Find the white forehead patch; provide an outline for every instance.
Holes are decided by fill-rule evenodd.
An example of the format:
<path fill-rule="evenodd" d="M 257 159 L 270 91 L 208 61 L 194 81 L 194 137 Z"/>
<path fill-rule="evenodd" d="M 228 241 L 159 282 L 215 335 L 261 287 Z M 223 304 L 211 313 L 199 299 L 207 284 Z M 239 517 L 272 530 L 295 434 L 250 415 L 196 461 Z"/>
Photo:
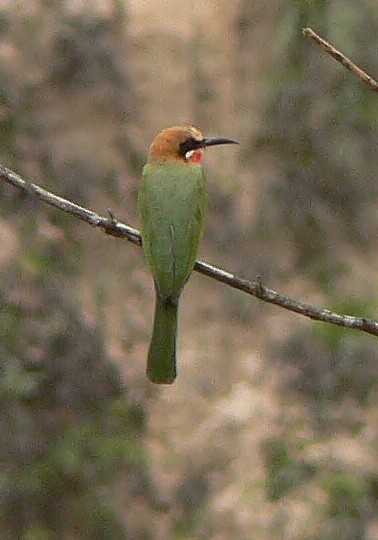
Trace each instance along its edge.
<path fill-rule="evenodd" d="M 190 132 L 193 139 L 200 142 L 201 141 L 202 141 L 204 137 L 203 136 L 198 130 L 192 127 L 191 129 L 190 127 Z"/>

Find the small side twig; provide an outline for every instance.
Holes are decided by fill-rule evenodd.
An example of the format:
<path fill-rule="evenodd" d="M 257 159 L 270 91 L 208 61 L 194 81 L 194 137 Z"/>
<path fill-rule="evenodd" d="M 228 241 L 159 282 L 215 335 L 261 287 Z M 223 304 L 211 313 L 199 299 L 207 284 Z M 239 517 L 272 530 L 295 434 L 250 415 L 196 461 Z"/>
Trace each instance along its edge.
<path fill-rule="evenodd" d="M 367 318 L 341 314 L 322 308 L 317 308 L 293 299 L 264 286 L 259 277 L 257 282 L 252 282 L 201 261 L 197 261 L 195 267 L 196 271 L 213 279 L 269 303 L 273 304 L 311 319 L 361 331 L 378 337 L 378 322 Z M 141 245 L 141 236 L 139 231 L 117 220 L 110 211 L 108 217 L 102 217 L 94 212 L 56 195 L 38 186 L 23 179 L 19 175 L 0 164 L 0 178 L 46 203 L 76 217 L 81 220 L 114 236 L 126 239 L 135 245 Z"/>
<path fill-rule="evenodd" d="M 333 57 L 337 61 L 357 76 L 361 80 L 365 83 L 374 91 L 378 92 L 378 82 L 372 77 L 350 60 L 349 58 L 339 51 L 328 42 L 317 34 L 316 32 L 309 27 L 305 27 L 302 31 L 305 36 L 308 37 L 317 43 L 322 49 Z"/>

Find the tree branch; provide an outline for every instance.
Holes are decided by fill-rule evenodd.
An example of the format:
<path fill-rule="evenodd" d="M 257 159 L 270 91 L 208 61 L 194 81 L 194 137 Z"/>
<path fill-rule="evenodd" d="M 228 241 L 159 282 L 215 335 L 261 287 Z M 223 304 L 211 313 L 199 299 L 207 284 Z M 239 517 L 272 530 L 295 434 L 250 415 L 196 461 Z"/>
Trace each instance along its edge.
<path fill-rule="evenodd" d="M 314 320 L 330 323 L 339 326 L 358 330 L 378 337 L 378 322 L 367 318 L 336 313 L 326 309 L 318 308 L 297 301 L 266 287 L 260 282 L 251 282 L 204 262 L 197 261 L 195 267 L 196 271 L 207 276 L 266 302 L 276 305 Z M 109 211 L 109 217 L 103 217 L 94 212 L 56 195 L 38 186 L 23 179 L 19 175 L 0 164 L 0 177 L 6 182 L 24 191 L 46 203 L 80 219 L 94 227 L 101 229 L 107 234 L 121 238 L 125 238 L 134 244 L 141 246 L 141 236 L 139 231 L 115 219 Z"/>
<path fill-rule="evenodd" d="M 326 52 L 331 55 L 334 59 L 340 63 L 354 74 L 365 83 L 374 91 L 378 92 L 378 82 L 376 81 L 369 75 L 355 64 L 347 57 L 335 48 L 328 42 L 322 38 L 314 31 L 309 27 L 307 27 L 302 29 L 303 34 L 313 40 Z"/>

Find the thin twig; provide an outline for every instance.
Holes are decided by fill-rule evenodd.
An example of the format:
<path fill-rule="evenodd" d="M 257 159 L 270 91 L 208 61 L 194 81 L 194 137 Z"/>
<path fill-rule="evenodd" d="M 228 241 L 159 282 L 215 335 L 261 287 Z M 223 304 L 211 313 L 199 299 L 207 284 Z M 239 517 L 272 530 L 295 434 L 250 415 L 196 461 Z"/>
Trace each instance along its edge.
<path fill-rule="evenodd" d="M 352 72 L 361 80 L 365 83 L 374 91 L 378 92 L 378 82 L 369 75 L 363 70 L 355 64 L 347 57 L 342 53 L 335 48 L 328 42 L 321 37 L 313 30 L 309 27 L 305 27 L 302 31 L 305 36 L 313 40 L 326 52 L 331 55 L 334 59 L 340 63 L 345 67 Z"/>
<path fill-rule="evenodd" d="M 336 313 L 326 309 L 314 307 L 297 301 L 264 286 L 260 280 L 253 282 L 244 279 L 204 262 L 197 261 L 195 267 L 196 271 L 218 281 L 264 301 L 276 305 L 314 320 L 329 323 L 343 327 L 355 329 L 378 337 L 378 321 L 360 317 Z M 94 227 L 101 229 L 106 233 L 119 238 L 124 238 L 137 245 L 141 246 L 141 236 L 139 231 L 117 220 L 110 211 L 110 218 L 102 217 L 94 212 L 56 195 L 32 183 L 28 182 L 15 173 L 0 164 L 0 177 L 5 181 L 39 199 L 46 203 L 78 218 Z"/>

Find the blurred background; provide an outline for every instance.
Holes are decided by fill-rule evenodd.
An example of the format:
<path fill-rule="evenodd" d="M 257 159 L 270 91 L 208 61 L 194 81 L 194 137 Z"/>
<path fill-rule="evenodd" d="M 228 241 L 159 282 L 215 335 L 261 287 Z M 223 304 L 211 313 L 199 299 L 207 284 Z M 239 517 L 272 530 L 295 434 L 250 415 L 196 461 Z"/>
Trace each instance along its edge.
<path fill-rule="evenodd" d="M 373 540 L 378 538 L 378 468 L 377 345 L 374 337 L 311 321 L 249 297 L 199 275 L 193 275 L 183 294 L 179 334 L 179 376 L 172 388 L 151 385 L 143 374 L 153 315 L 153 286 L 140 249 L 120 239 L 111 238 L 1 182 L 0 247 L 0 463 L 0 537 L 6 540 L 104 539 Z M 374 77 L 378 76 L 378 13 L 376 0 L 201 1 L 152 0 L 1 0 L 0 5 L 0 162 L 37 184 L 105 215 L 110 208 L 116 217 L 138 228 L 137 200 L 141 171 L 151 139 L 161 128 L 180 123 L 196 124 L 203 132 L 238 138 L 241 147 L 209 149 L 205 159 L 210 195 L 210 212 L 200 258 L 252 280 L 261 275 L 262 283 L 303 301 L 348 313 L 377 317 L 378 99 L 372 91 L 300 34 L 303 26 L 310 25 Z"/>

